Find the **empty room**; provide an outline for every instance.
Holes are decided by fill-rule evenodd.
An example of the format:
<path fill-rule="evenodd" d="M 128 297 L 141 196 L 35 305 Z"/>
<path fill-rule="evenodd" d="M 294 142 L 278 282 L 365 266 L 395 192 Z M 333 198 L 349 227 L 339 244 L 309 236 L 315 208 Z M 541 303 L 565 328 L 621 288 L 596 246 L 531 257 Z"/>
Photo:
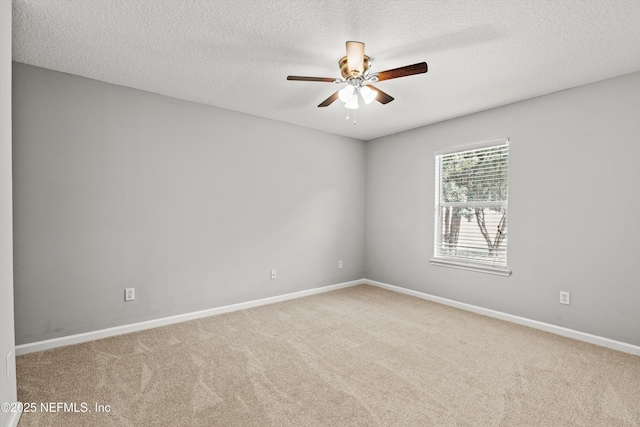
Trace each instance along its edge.
<path fill-rule="evenodd" d="M 640 2 L 634 0 L 283 1 L 217 0 L 0 0 L 0 426 L 640 426 L 640 225 L 632 214 L 640 205 Z"/>

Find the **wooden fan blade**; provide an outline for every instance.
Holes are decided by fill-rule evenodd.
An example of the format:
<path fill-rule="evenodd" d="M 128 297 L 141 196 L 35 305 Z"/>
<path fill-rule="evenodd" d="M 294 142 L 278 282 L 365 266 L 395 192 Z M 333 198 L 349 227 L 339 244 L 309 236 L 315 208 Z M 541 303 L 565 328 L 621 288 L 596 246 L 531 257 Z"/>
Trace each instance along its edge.
<path fill-rule="evenodd" d="M 334 102 L 339 97 L 338 92 L 340 91 L 337 91 L 334 93 L 320 104 L 319 103 L 318 107 L 324 107 L 328 106 Z"/>
<path fill-rule="evenodd" d="M 377 92 L 376 99 L 376 100 L 382 104 L 386 104 L 394 100 L 394 98 L 386 93 L 371 85 L 367 85 L 368 87 Z"/>
<path fill-rule="evenodd" d="M 313 77 L 299 76 L 287 76 L 287 80 L 300 81 L 305 81 L 324 82 L 334 82 L 334 78 Z"/>
<path fill-rule="evenodd" d="M 378 77 L 378 81 L 380 81 L 403 77 L 409 76 L 417 74 L 426 73 L 428 69 L 426 61 L 424 62 L 415 64 L 384 71 L 377 73 Z"/>

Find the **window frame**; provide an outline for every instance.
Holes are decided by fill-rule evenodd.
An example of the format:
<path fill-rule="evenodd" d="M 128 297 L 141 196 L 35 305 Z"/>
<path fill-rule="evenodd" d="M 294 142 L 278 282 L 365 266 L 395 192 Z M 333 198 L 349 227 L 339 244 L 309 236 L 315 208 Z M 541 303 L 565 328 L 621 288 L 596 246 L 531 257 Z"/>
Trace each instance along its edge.
<path fill-rule="evenodd" d="M 444 155 L 493 147 L 497 147 L 506 145 L 508 150 L 510 143 L 509 138 L 502 138 L 498 139 L 479 143 L 453 147 L 443 150 L 434 152 L 435 168 L 435 193 L 434 198 L 435 202 L 434 217 L 434 243 L 433 256 L 430 260 L 431 265 L 486 273 L 509 277 L 513 273 L 508 267 L 508 258 L 505 253 L 505 265 L 494 265 L 460 258 L 437 255 L 442 244 L 442 214 L 443 203 L 442 199 L 443 191 L 442 169 L 441 158 Z M 476 202 L 446 202 L 448 206 L 460 203 L 460 207 L 472 205 L 482 205 L 484 206 L 492 204 L 506 209 L 508 214 L 508 199 L 509 187 L 507 182 L 507 201 L 501 202 L 492 202 L 488 201 Z M 507 165 L 507 181 L 509 180 L 509 168 Z M 506 243 L 508 249 L 508 240 Z"/>

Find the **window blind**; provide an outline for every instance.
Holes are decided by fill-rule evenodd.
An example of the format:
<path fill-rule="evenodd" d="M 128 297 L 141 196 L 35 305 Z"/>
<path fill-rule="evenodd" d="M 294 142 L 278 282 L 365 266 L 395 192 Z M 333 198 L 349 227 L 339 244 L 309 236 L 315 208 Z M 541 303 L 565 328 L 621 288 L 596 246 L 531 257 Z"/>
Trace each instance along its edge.
<path fill-rule="evenodd" d="M 455 261 L 496 266 L 507 268 L 507 241 L 508 140 L 502 140 L 493 144 L 436 155 L 436 201 L 434 257 L 439 258 L 451 259 Z"/>

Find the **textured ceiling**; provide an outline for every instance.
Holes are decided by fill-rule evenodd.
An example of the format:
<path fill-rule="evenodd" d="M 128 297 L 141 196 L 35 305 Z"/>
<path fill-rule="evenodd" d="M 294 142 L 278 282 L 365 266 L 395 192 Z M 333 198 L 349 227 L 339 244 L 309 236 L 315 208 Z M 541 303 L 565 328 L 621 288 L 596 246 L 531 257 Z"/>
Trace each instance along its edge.
<path fill-rule="evenodd" d="M 13 57 L 15 61 L 333 133 L 368 140 L 506 104 L 640 70 L 640 0 L 448 0 L 437 1 L 319 0 L 280 1 L 276 0 L 13 0 Z M 338 59 L 344 55 L 346 40 L 366 42 L 366 52 L 372 59 L 374 72 L 425 61 L 429 64 L 429 73 L 377 83 L 377 87 L 396 98 L 392 103 L 363 105 L 358 111 L 357 126 L 345 119 L 345 109 L 339 100 L 325 109 L 316 106 L 340 87 L 332 83 L 286 81 L 287 74 L 339 78 Z"/>

